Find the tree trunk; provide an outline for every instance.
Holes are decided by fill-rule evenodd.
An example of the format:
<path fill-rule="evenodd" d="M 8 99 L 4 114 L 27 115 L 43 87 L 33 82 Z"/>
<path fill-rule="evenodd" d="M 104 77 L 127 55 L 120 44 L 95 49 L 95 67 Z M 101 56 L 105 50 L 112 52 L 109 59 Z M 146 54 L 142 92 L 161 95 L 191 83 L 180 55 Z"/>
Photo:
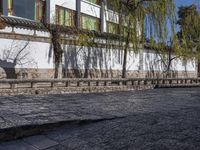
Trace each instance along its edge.
<path fill-rule="evenodd" d="M 54 67 L 55 71 L 54 74 L 54 78 L 57 79 L 58 77 L 59 69 L 59 65 L 60 63 L 59 62 L 55 62 L 55 69 Z"/>
<path fill-rule="evenodd" d="M 54 52 L 55 66 L 54 70 L 55 70 L 54 74 L 54 78 L 58 78 L 59 77 L 63 75 L 60 75 L 60 72 L 63 72 L 58 70 L 60 70 L 60 66 L 62 61 L 63 51 L 61 45 L 60 33 L 58 29 L 56 30 L 51 31 L 52 39 L 52 41 Z"/>
<path fill-rule="evenodd" d="M 171 49 L 169 49 L 168 54 L 168 61 L 166 73 L 166 77 L 167 79 L 170 75 L 171 68 L 172 56 L 171 57 L 172 54 Z"/>
<path fill-rule="evenodd" d="M 88 49 L 88 53 L 87 58 L 85 64 L 85 69 L 84 78 L 88 78 L 89 76 L 89 68 L 90 70 L 89 66 L 90 68 L 91 58 L 91 49 L 90 46 Z"/>
<path fill-rule="evenodd" d="M 6 74 L 7 79 L 17 79 L 17 75 L 14 67 L 12 68 L 3 68 Z"/>
<path fill-rule="evenodd" d="M 127 34 L 125 46 L 124 51 L 123 67 L 122 70 L 122 78 L 126 78 L 127 74 L 127 59 L 129 44 L 129 40 L 130 32 L 127 33 Z"/>
<path fill-rule="evenodd" d="M 126 67 L 127 69 L 127 57 L 128 49 L 126 47 L 124 50 L 124 54 L 123 67 L 122 74 L 122 78 L 126 78 L 126 74 L 127 70 Z"/>
<path fill-rule="evenodd" d="M 54 74 L 54 78 L 62 78 L 62 55 L 60 54 L 59 56 L 58 53 L 55 57 L 55 66 L 54 71 L 55 69 Z"/>

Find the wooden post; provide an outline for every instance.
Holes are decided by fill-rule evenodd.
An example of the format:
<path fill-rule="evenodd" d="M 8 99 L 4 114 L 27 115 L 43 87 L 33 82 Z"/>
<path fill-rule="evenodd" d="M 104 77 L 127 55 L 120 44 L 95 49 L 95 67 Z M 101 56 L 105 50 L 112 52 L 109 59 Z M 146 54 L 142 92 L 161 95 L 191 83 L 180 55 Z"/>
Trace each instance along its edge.
<path fill-rule="evenodd" d="M 147 80 L 145 78 L 144 82 L 144 85 L 147 85 Z"/>
<path fill-rule="evenodd" d="M 151 82 L 152 86 L 154 84 L 154 80 L 152 78 Z"/>
<path fill-rule="evenodd" d="M 191 78 L 190 81 L 191 85 L 193 82 Z"/>
<path fill-rule="evenodd" d="M 55 83 L 53 82 L 51 82 L 51 87 L 52 89 L 55 85 Z"/>
<path fill-rule="evenodd" d="M 81 86 L 80 85 L 80 81 L 77 81 L 77 87 Z"/>
<path fill-rule="evenodd" d="M 99 86 L 99 81 L 96 81 L 96 86 Z"/>
<path fill-rule="evenodd" d="M 162 84 L 165 84 L 165 79 L 162 79 Z"/>
<path fill-rule="evenodd" d="M 91 84 L 89 80 L 88 82 L 88 86 L 91 86 Z"/>
<path fill-rule="evenodd" d="M 172 84 L 172 80 L 170 78 L 169 83 L 170 84 Z"/>
<path fill-rule="evenodd" d="M 185 83 L 184 82 L 183 78 L 182 80 L 181 78 L 181 84 Z"/>
<path fill-rule="evenodd" d="M 69 82 L 67 81 L 66 80 L 65 86 L 68 87 L 69 86 Z"/>
<path fill-rule="evenodd" d="M 36 88 L 36 84 L 37 85 L 35 82 L 31 82 L 31 88 Z"/>
<path fill-rule="evenodd" d="M 17 88 L 17 85 L 14 83 L 10 83 L 10 88 L 13 89 Z"/>

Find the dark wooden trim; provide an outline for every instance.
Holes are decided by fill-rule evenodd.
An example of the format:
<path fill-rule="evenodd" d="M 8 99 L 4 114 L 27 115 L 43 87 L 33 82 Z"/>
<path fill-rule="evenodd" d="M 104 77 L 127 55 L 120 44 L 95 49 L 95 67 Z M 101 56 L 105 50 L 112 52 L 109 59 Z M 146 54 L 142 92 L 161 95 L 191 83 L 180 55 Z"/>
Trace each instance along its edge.
<path fill-rule="evenodd" d="M 3 2 L 3 15 L 6 15 L 7 17 L 8 13 L 8 0 L 2 0 Z"/>
<path fill-rule="evenodd" d="M 75 15 L 76 21 L 76 26 L 79 30 L 80 29 L 81 23 L 81 16 L 80 18 L 81 14 L 81 0 L 76 0 L 76 17 Z"/>
<path fill-rule="evenodd" d="M 32 35 L 28 35 L 20 34 L 12 33 L 0 32 L 0 37 L 1 39 L 5 39 L 20 40 L 25 40 L 25 41 L 29 40 L 35 42 L 39 42 L 50 43 L 51 41 L 51 39 L 47 37 L 36 36 Z"/>

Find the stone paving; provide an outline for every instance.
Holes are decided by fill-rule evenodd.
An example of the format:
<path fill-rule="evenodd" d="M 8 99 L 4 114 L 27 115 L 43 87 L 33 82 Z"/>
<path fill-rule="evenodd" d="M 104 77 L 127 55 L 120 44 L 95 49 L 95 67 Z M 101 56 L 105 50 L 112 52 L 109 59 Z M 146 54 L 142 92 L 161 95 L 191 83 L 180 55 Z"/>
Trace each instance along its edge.
<path fill-rule="evenodd" d="M 158 150 L 162 149 L 169 150 L 200 150 L 200 88 L 182 88 L 180 89 L 161 89 L 141 91 L 109 93 L 89 94 L 63 95 L 54 95 L 30 97 L 28 96 L 0 97 L 0 120 L 1 128 L 6 128 L 12 126 L 16 126 L 35 123 L 36 124 L 40 124 L 64 120 L 97 120 L 102 119 L 101 121 L 79 125 L 80 126 L 65 127 L 49 132 L 13 141 L 0 143 L 0 150 L 86 150 Z"/>

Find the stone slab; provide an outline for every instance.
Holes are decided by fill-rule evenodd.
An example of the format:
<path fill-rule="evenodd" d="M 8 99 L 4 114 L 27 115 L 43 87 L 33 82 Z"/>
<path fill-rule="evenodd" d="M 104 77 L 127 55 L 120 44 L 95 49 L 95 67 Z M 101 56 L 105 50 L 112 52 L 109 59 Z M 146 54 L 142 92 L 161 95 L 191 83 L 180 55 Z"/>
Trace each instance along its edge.
<path fill-rule="evenodd" d="M 3 118 L 4 122 L 0 124 L 0 140 L 14 139 L 21 137 L 48 131 L 49 129 L 53 129 L 67 124 L 70 126 L 78 125 L 87 123 L 91 123 L 103 120 L 107 120 L 119 118 L 133 115 L 138 113 L 161 112 L 179 110 L 185 108 L 186 106 L 195 107 L 200 106 L 199 101 L 199 88 L 188 88 L 183 89 L 160 89 L 141 91 L 120 92 L 102 93 L 79 94 L 57 95 L 49 95 L 27 96 L 0 96 L 0 101 L 4 102 L 0 106 L 0 118 Z M 173 105 L 175 99 L 177 105 Z M 153 120 L 152 124 L 155 122 Z"/>
<path fill-rule="evenodd" d="M 40 135 L 42 136 L 34 136 L 27 138 L 24 139 L 24 143 L 25 142 L 31 145 L 32 145 L 38 149 L 41 150 L 53 147 L 54 146 L 58 145 L 58 143 L 54 141 L 47 138 L 47 137 Z"/>

